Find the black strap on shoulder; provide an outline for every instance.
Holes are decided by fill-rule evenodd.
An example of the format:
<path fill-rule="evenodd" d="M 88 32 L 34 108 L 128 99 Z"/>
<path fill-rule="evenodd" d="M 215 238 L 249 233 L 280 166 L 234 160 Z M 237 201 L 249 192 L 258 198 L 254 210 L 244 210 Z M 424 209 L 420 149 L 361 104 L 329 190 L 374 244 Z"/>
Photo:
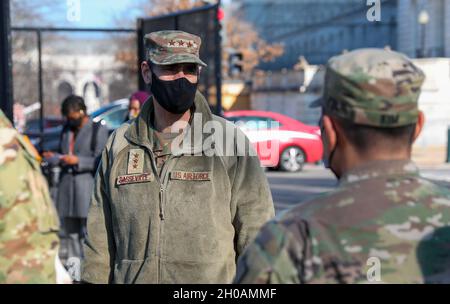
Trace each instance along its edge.
<path fill-rule="evenodd" d="M 97 143 L 97 138 L 98 132 L 100 128 L 100 122 L 94 122 L 93 124 L 93 128 L 91 140 L 90 148 L 93 153 L 95 153 L 95 151 Z"/>
<path fill-rule="evenodd" d="M 60 134 L 59 143 L 59 151 L 57 152 L 62 153 L 63 149 L 62 150 L 63 142 L 63 138 L 65 133 L 69 130 L 69 126 L 66 124 L 64 124 Z"/>

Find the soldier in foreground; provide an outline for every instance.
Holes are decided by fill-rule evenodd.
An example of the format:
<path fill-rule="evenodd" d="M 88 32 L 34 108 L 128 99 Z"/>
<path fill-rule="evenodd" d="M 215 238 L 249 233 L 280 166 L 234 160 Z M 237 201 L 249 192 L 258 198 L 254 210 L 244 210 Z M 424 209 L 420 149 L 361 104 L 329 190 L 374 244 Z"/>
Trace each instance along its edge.
<path fill-rule="evenodd" d="M 0 111 L 0 258 L 0 284 L 25 283 L 43 284 L 60 282 L 57 278 L 57 271 L 65 272 L 57 256 L 59 243 L 57 232 L 58 228 L 58 218 L 49 194 L 46 182 L 40 171 L 37 152 L 13 127 L 4 114 Z M 66 273 L 64 278 L 67 282 L 71 282 Z"/>
<path fill-rule="evenodd" d="M 322 107 L 321 126 L 326 162 L 339 180 L 339 186 L 337 190 L 302 204 L 265 225 L 253 244 L 248 247 L 238 264 L 237 283 L 369 283 L 375 282 L 396 283 L 450 283 L 450 191 L 420 176 L 417 168 L 410 160 L 412 144 L 419 135 L 424 124 L 424 114 L 418 110 L 418 100 L 424 79 L 424 73 L 404 56 L 395 52 L 373 49 L 363 49 L 332 58 L 327 65 L 324 95 L 322 99 L 314 104 Z"/>
<path fill-rule="evenodd" d="M 269 186 L 256 153 L 227 156 L 220 156 L 213 152 L 222 144 L 214 131 L 213 137 L 217 144 L 203 142 L 204 136 L 211 139 L 210 135 L 202 132 L 212 121 L 217 126 L 239 132 L 234 125 L 212 114 L 205 99 L 197 90 L 201 67 L 206 65 L 199 59 L 200 38 L 185 32 L 175 31 L 162 31 L 146 35 L 147 61 L 142 63 L 142 75 L 153 96 L 144 104 L 138 117 L 122 126 L 111 136 L 103 153 L 101 165 L 97 174 L 88 219 L 88 232 L 81 280 L 91 283 L 231 283 L 236 273 L 236 260 L 266 221 L 273 216 L 274 210 Z M 175 154 L 172 148 L 177 146 L 175 140 L 185 143 L 192 140 L 184 131 L 192 127 L 201 129 L 200 136 L 193 141 L 201 140 L 201 144 Z M 231 152 L 241 148 L 235 141 L 231 141 Z M 184 126 L 182 134 L 173 129 L 175 125 Z M 244 137 L 246 146 L 250 146 L 249 140 Z M 199 125 L 194 124 L 199 117 Z"/>

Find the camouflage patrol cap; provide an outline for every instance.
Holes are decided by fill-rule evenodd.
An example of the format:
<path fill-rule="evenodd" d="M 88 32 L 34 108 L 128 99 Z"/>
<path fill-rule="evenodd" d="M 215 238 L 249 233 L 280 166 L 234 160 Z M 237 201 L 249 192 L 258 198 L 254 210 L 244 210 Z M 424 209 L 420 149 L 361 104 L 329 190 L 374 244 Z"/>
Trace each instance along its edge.
<path fill-rule="evenodd" d="M 323 96 L 311 105 L 311 107 L 322 106 L 325 113 L 362 125 L 378 127 L 398 127 L 416 123 L 419 114 L 418 105 L 418 100 L 425 77 L 424 73 L 405 56 L 397 52 L 379 49 L 361 49 L 331 58 L 327 64 Z"/>
<path fill-rule="evenodd" d="M 146 55 L 148 60 L 157 65 L 168 65 L 182 63 L 194 63 L 203 66 L 207 66 L 199 57 L 199 52 L 201 44 L 201 38 L 195 35 L 182 31 L 169 30 L 154 32 L 145 35 L 144 40 L 147 54 Z"/>

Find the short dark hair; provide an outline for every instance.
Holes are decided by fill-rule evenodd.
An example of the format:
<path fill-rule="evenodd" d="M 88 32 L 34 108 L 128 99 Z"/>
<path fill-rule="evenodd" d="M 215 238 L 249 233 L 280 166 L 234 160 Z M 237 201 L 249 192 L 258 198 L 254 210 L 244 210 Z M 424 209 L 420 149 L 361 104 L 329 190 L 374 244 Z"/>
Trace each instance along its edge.
<path fill-rule="evenodd" d="M 412 124 L 400 127 L 386 128 L 375 127 L 363 125 L 359 125 L 347 120 L 336 118 L 337 121 L 344 131 L 345 135 L 351 144 L 361 153 L 366 153 L 387 147 L 390 150 L 400 150 L 412 146 L 414 139 L 414 135 L 416 124 Z"/>
<path fill-rule="evenodd" d="M 71 95 L 66 98 L 63 100 L 61 111 L 63 116 L 67 116 L 70 112 L 74 111 L 78 111 L 82 110 L 82 111 L 86 112 L 86 106 L 83 98 L 79 96 L 75 95 Z"/>

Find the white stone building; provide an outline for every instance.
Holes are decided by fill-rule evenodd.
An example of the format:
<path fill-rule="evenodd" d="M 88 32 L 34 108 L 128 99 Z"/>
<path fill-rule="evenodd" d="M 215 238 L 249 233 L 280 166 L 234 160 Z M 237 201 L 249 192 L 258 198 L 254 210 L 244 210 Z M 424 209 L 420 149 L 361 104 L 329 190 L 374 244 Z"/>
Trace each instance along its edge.
<path fill-rule="evenodd" d="M 450 125 L 450 58 L 426 58 L 424 59 L 415 59 L 414 63 L 424 71 L 426 78 L 419 101 L 419 107 L 425 114 L 426 121 L 423 132 L 416 142 L 416 146 L 421 147 L 445 147 L 447 144 L 447 130 Z"/>
<path fill-rule="evenodd" d="M 92 112 L 103 104 L 109 101 L 110 83 L 116 80 L 122 80 L 121 75 L 115 72 L 120 66 L 115 59 L 114 55 L 109 54 L 89 55 L 75 55 L 57 54 L 59 55 L 43 56 L 43 63 L 49 62 L 53 65 L 61 69 L 61 72 L 55 80 L 51 83 L 50 90 L 47 94 L 51 95 L 53 100 L 61 101 L 66 96 L 72 93 L 83 97 L 88 108 L 88 112 Z"/>
<path fill-rule="evenodd" d="M 112 43 L 109 38 L 88 39 L 81 37 L 61 37 L 56 36 L 51 39 L 43 39 L 42 58 L 42 63 L 44 115 L 59 116 L 61 103 L 70 93 L 82 96 L 85 100 L 89 113 L 110 102 L 119 99 L 126 98 L 137 89 L 137 75 L 131 75 L 124 62 L 117 59 L 117 49 L 122 46 L 118 43 Z M 28 51 L 17 52 L 13 59 L 13 67 L 19 71 L 15 80 L 15 102 L 28 107 L 38 102 L 38 52 L 36 48 Z M 32 114 L 33 118 L 38 114 L 36 109 Z"/>
<path fill-rule="evenodd" d="M 450 57 L 450 0 L 398 0 L 397 21 L 398 40 L 397 49 L 411 57 L 419 57 L 424 46 L 425 57 Z M 419 16 L 421 11 L 426 11 L 429 17 L 426 25 L 419 24 Z"/>
<path fill-rule="evenodd" d="M 290 69 L 296 64 L 298 57 L 302 55 L 312 64 L 325 64 L 330 57 L 339 54 L 344 50 L 351 50 L 366 47 L 375 47 L 382 48 L 386 46 L 396 49 L 397 37 L 396 27 L 397 9 L 397 0 L 381 0 L 381 20 L 377 22 L 372 22 L 367 19 L 367 13 L 371 7 L 365 0 L 235 0 L 235 5 L 239 7 L 238 11 L 244 19 L 253 24 L 262 38 L 271 43 L 280 43 L 284 45 L 284 54 L 274 61 L 260 64 L 261 69 L 274 71 L 286 68 Z"/>

